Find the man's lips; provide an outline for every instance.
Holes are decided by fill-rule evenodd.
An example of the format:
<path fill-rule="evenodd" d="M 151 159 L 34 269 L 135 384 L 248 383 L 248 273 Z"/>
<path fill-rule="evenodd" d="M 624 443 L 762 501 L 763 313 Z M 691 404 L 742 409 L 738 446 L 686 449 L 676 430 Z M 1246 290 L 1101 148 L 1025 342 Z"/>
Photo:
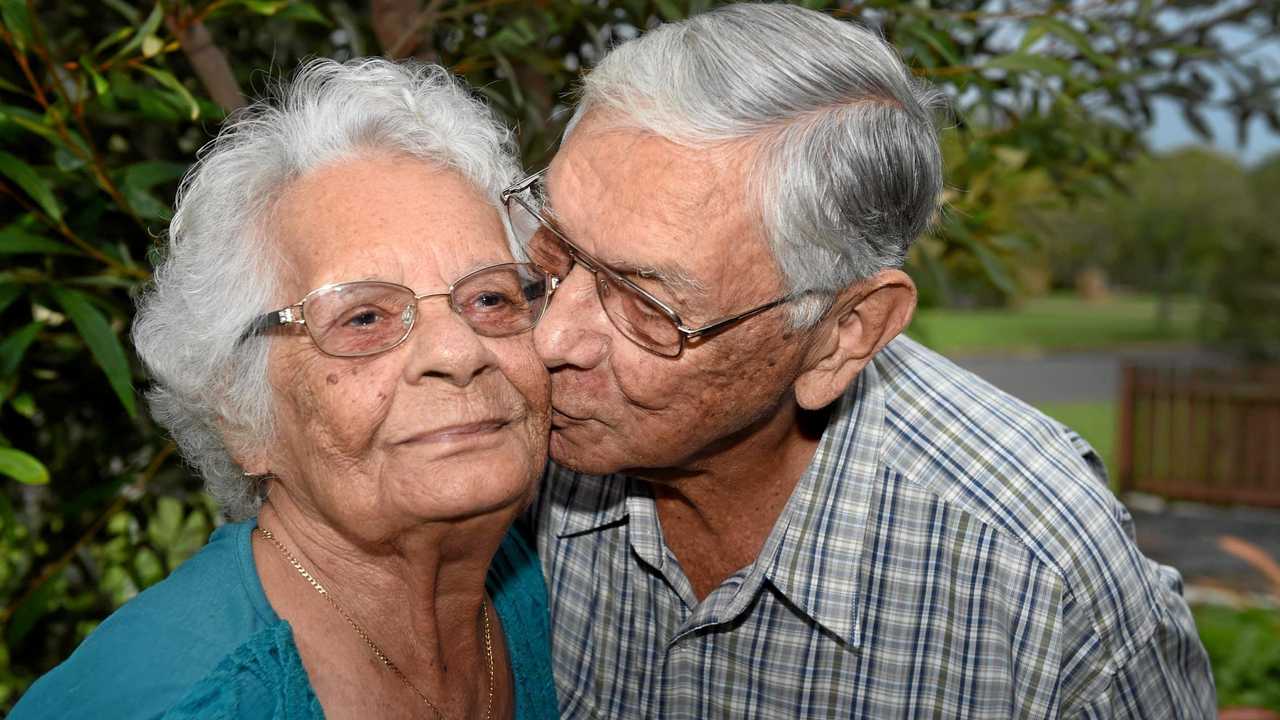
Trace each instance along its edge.
<path fill-rule="evenodd" d="M 423 443 L 443 443 L 483 436 L 499 431 L 511 423 L 511 418 L 495 418 L 480 421 L 456 424 L 433 429 L 414 434 L 397 442 L 396 444 Z"/>
<path fill-rule="evenodd" d="M 552 421 L 552 427 L 560 427 L 587 422 L 590 418 L 585 415 L 576 415 L 553 406 Z"/>

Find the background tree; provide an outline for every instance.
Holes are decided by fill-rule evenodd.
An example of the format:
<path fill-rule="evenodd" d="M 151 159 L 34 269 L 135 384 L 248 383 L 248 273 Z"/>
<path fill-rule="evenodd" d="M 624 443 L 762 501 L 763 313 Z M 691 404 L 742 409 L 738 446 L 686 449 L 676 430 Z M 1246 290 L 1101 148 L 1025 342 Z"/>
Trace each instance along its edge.
<path fill-rule="evenodd" d="M 79 3 L 0 0 L 0 257 L 0 474 L 12 479 L 0 487 L 0 708 L 8 707 L 32 679 L 66 656 L 99 619 L 140 589 L 157 581 L 204 541 L 216 515 L 140 406 L 136 388 L 145 383 L 126 340 L 134 296 L 149 278 L 152 250 L 161 241 L 177 181 L 226 115 L 309 56 L 348 58 L 376 53 L 438 61 L 462 76 L 516 127 L 527 167 L 545 165 L 563 126 L 573 80 L 613 45 L 655 24 L 705 10 L 715 3 L 696 0 L 536 0 L 373 0 L 368 5 L 340 0 L 106 0 Z M 949 211 L 913 257 L 918 275 L 942 299 L 959 286 L 1014 292 L 1016 283 L 1006 261 L 1031 240 L 1019 212 L 1027 204 L 1088 196 L 1117 183 L 1120 167 L 1141 153 L 1140 135 L 1158 98 L 1173 102 L 1199 127 L 1203 109 L 1217 102 L 1242 122 L 1259 117 L 1278 130 L 1275 82 L 1246 58 L 1224 51 L 1214 30 L 1227 24 L 1262 39 L 1275 37 L 1280 1 L 1180 0 L 957 0 L 941 6 L 873 0 L 805 3 L 877 28 L 900 49 L 915 72 L 942 87 L 954 101 L 947 141 Z M 1214 100 L 1212 76 L 1226 79 L 1230 91 Z"/>

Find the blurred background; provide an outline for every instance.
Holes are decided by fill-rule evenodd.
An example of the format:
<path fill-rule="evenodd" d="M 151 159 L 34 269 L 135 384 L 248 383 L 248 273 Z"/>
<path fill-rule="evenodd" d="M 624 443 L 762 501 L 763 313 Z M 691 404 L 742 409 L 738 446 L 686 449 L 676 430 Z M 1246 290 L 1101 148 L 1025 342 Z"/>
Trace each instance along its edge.
<path fill-rule="evenodd" d="M 922 306 L 908 333 L 1079 431 L 1106 459 L 1114 488 L 1132 511 L 1143 552 L 1182 571 L 1215 672 L 1223 716 L 1280 717 L 1280 288 L 1280 0 L 981 0 L 889 2 L 803 3 L 876 28 L 896 46 L 918 76 L 946 90 L 953 112 L 942 121 L 949 187 L 935 229 L 914 248 L 909 268 L 921 289 Z M 139 393 L 147 386 L 127 339 L 135 294 L 147 283 L 180 177 L 229 112 L 266 91 L 304 58 L 384 55 L 440 62 L 465 77 L 516 129 L 527 168 L 546 164 L 567 117 L 574 80 L 613 45 L 718 3 L 674 0 L 372 0 L 0 1 L 0 622 L 0 714 L 116 607 L 161 578 L 202 545 L 220 518 L 146 413 Z"/>

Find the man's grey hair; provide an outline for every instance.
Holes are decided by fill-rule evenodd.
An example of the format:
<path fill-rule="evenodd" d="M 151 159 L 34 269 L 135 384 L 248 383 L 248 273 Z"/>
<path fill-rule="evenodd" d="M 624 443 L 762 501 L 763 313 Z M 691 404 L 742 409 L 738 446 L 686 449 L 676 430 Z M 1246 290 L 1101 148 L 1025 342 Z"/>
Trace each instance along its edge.
<path fill-rule="evenodd" d="M 445 168 L 465 177 L 497 209 L 500 192 L 518 173 L 509 130 L 457 80 L 440 66 L 371 60 L 342 63 L 319 59 L 306 64 L 268 100 L 253 105 L 232 117 L 202 153 L 180 186 L 163 258 L 155 270 L 153 284 L 140 299 L 132 333 L 135 349 L 155 383 L 147 394 L 153 416 L 172 435 L 187 462 L 203 476 L 207 489 L 233 521 L 255 514 L 260 504 L 261 483 L 245 476 L 231 454 L 262 450 L 274 435 L 272 391 L 267 374 L 268 343 L 265 337 L 240 338 L 253 319 L 283 303 L 277 292 L 282 261 L 273 247 L 271 213 L 282 192 L 301 175 L 353 157 L 395 155 Z"/>
<path fill-rule="evenodd" d="M 741 4 L 722 7 L 680 22 L 663 25 L 613 50 L 586 76 L 570 131 L 583 116 L 596 110 L 611 123 L 643 130 L 688 147 L 708 147 L 745 142 L 752 151 L 747 190 L 755 197 L 768 240 L 789 292 L 810 295 L 791 305 L 791 325 L 804 328 L 817 322 L 838 291 L 883 269 L 901 266 L 912 242 L 929 227 L 941 195 L 943 170 L 934 117 L 944 104 L 940 94 L 914 79 L 892 47 L 871 31 L 798 6 Z"/>

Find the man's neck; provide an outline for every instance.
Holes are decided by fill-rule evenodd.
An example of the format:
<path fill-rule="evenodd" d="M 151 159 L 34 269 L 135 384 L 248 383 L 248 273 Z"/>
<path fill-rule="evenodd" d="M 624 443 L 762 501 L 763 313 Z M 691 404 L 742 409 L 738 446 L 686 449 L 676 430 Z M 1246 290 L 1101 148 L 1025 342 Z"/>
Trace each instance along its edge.
<path fill-rule="evenodd" d="M 637 473 L 651 482 L 665 543 L 674 553 L 691 584 L 700 601 L 732 574 L 754 562 L 790 497 L 811 462 L 827 420 L 827 413 L 803 413 L 792 401 L 771 416 L 695 459 L 685 467 Z"/>

